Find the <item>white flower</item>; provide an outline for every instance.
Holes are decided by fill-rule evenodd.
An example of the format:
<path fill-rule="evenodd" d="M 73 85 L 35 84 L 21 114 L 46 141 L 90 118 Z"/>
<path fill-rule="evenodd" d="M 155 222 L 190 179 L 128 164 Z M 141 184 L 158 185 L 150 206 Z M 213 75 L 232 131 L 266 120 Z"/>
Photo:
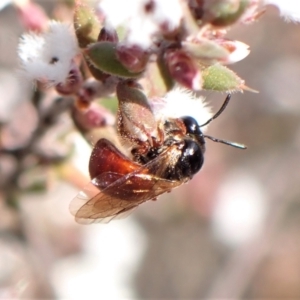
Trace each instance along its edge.
<path fill-rule="evenodd" d="M 1 0 L 0 7 L 0 11 L 6 7 L 7 6 L 9 5 L 14 1 L 10 0 Z"/>
<path fill-rule="evenodd" d="M 161 33 L 163 28 L 168 31 L 171 31 L 177 28 L 180 24 L 183 14 L 180 2 L 179 0 L 126 0 L 128 1 L 120 0 L 104 0 L 99 3 L 99 8 L 105 15 L 107 24 L 115 28 L 119 26 L 123 26 L 127 33 L 126 42 L 131 45 L 137 45 L 143 48 L 147 48 L 152 45 L 153 38 Z"/>
<path fill-rule="evenodd" d="M 21 60 L 22 67 L 27 78 L 33 81 L 39 81 L 48 85 L 55 85 L 59 83 L 64 83 L 68 76 L 72 66 L 73 59 L 79 52 L 76 38 L 72 32 L 69 25 L 54 21 L 49 22 L 49 31 L 40 35 L 33 33 L 25 34 L 21 37 L 18 49 L 18 53 Z"/>
<path fill-rule="evenodd" d="M 210 109 L 204 102 L 204 97 L 196 97 L 194 93 L 186 89 L 177 87 L 173 90 L 167 93 L 165 97 L 161 99 L 152 99 L 150 103 L 152 107 L 155 117 L 158 120 L 170 118 L 179 118 L 184 116 L 188 116 L 192 117 L 197 121 L 200 126 L 213 116 Z M 203 127 L 205 128 L 200 128 L 203 132 L 207 126 Z"/>
<path fill-rule="evenodd" d="M 277 6 L 280 11 L 281 16 L 287 21 L 300 22 L 300 1 L 298 0 L 264 0 L 265 4 L 272 4 L 276 6 Z"/>
<path fill-rule="evenodd" d="M 237 170 L 228 175 L 218 191 L 212 218 L 212 225 L 215 236 L 226 244 L 235 247 L 247 243 L 258 235 L 263 225 L 265 218 L 267 206 L 267 199 L 264 193 L 263 187 L 256 177 L 243 170 Z"/>
<path fill-rule="evenodd" d="M 133 17 L 138 13 L 138 9 L 144 1 L 145 0 L 129 0 L 125 1 L 119 0 L 102 0 L 99 5 L 99 9 L 103 12 L 106 18 L 106 22 L 114 28 L 115 28 L 126 22 L 131 18 Z"/>

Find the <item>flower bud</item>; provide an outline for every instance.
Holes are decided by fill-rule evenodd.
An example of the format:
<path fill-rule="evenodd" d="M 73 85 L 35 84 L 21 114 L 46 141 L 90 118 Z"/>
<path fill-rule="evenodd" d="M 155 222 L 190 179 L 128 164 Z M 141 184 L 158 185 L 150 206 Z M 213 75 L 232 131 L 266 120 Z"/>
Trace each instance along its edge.
<path fill-rule="evenodd" d="M 75 104 L 75 105 L 78 110 L 84 110 L 88 109 L 91 104 L 91 103 L 95 98 L 97 96 L 98 86 L 101 83 L 94 80 L 87 80 L 78 92 L 77 94 L 77 98 Z"/>
<path fill-rule="evenodd" d="M 75 105 L 76 105 L 77 109 L 84 110 L 88 108 L 95 99 L 103 98 L 107 97 L 113 93 L 115 92 L 118 79 L 114 77 L 111 77 L 105 80 L 106 81 L 101 82 L 92 78 L 87 79 L 82 85 L 80 89 L 77 93 L 76 95 L 77 97 Z"/>
<path fill-rule="evenodd" d="M 103 27 L 100 31 L 97 41 L 104 41 L 113 42 L 117 42 L 119 41 L 117 33 L 115 29 L 113 28 L 108 29 L 108 28 Z"/>
<path fill-rule="evenodd" d="M 55 86 L 58 93 L 62 94 L 63 95 L 68 95 L 75 94 L 80 88 L 82 84 L 83 80 L 82 75 L 79 69 L 74 64 L 74 66 L 70 71 L 68 76 L 65 82 L 64 83 L 60 83 Z"/>
<path fill-rule="evenodd" d="M 172 49 L 167 51 L 165 54 L 165 59 L 170 73 L 174 80 L 185 87 L 196 91 L 201 90 L 202 86 L 202 78 L 201 73 L 198 67 L 196 62 L 188 55 L 184 51 L 180 50 L 174 50 Z"/>
<path fill-rule="evenodd" d="M 27 31 L 42 32 L 43 32 L 46 27 L 48 23 L 48 18 L 45 12 L 42 7 L 37 4 L 30 1 L 18 1 L 20 2 L 16 2 L 17 7 L 20 18 L 25 27 Z"/>
<path fill-rule="evenodd" d="M 140 47 L 136 45 L 128 46 L 122 45 L 118 45 L 116 51 L 116 55 L 118 60 L 130 71 L 134 73 L 136 73 L 140 72 L 144 70 L 147 64 L 149 57 L 149 53 L 144 50 Z"/>
<path fill-rule="evenodd" d="M 109 111 L 95 103 L 91 104 L 89 108 L 83 111 L 84 110 L 78 110 L 75 106 L 72 112 L 72 116 L 75 123 L 78 128 L 82 131 L 87 131 L 96 128 L 102 127 L 108 125 L 113 125 L 115 122 L 115 118 Z"/>
<path fill-rule="evenodd" d="M 100 31 L 100 24 L 97 17 L 91 9 L 83 2 L 85 1 L 77 0 L 75 2 L 74 25 L 75 30 L 79 45 L 81 48 L 85 48 L 88 45 L 97 41 L 97 38 Z"/>
<path fill-rule="evenodd" d="M 190 10 L 192 15 L 195 19 L 196 20 L 201 20 L 203 16 L 204 10 L 203 5 L 204 7 L 204 1 L 202 0 L 188 0 L 188 6 Z"/>
<path fill-rule="evenodd" d="M 229 26 L 236 22 L 246 11 L 251 1 L 252 0 L 215 0 L 211 1 L 207 1 L 204 6 L 204 11 L 202 20 L 205 22 L 208 22 L 215 26 L 222 27 Z"/>

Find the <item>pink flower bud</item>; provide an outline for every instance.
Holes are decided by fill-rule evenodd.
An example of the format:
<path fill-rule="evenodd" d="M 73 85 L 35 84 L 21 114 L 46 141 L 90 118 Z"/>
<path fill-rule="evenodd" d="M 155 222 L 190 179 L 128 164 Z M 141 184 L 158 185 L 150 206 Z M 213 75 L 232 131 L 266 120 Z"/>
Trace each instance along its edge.
<path fill-rule="evenodd" d="M 75 104 L 78 109 L 83 110 L 87 109 L 94 100 L 97 99 L 101 98 L 106 97 L 114 93 L 118 80 L 118 79 L 114 77 L 109 78 L 103 82 L 101 82 L 92 78 L 87 79 L 82 85 L 78 92 L 76 94 L 77 98 Z"/>
<path fill-rule="evenodd" d="M 87 85 L 85 86 L 84 86 L 78 91 L 77 96 L 76 102 L 75 104 L 78 110 L 84 110 L 88 109 L 91 103 L 94 99 L 97 93 L 97 90 L 95 86 L 91 85 Z"/>
<path fill-rule="evenodd" d="M 29 1 L 25 1 L 21 6 L 21 4 L 17 5 L 18 11 L 20 18 L 26 29 L 28 31 L 42 32 L 47 26 L 48 20 L 48 18 L 42 7 L 36 4 Z"/>
<path fill-rule="evenodd" d="M 84 111 L 82 110 L 78 110 L 75 106 L 72 113 L 73 119 L 75 123 L 80 129 L 85 131 L 109 125 L 113 125 L 115 122 L 115 118 L 109 111 L 93 102 L 92 106 L 91 104 L 88 109 Z"/>
<path fill-rule="evenodd" d="M 69 95 L 77 93 L 77 92 L 80 88 L 83 82 L 82 74 L 81 73 L 77 66 L 74 63 L 73 66 L 69 73 L 69 74 L 65 82 L 57 84 L 56 87 L 57 92 L 63 95 Z"/>
<path fill-rule="evenodd" d="M 115 29 L 111 28 L 110 29 L 103 27 L 100 31 L 97 41 L 101 41 L 118 42 L 119 41 L 117 33 Z"/>
<path fill-rule="evenodd" d="M 140 47 L 136 45 L 128 46 L 122 45 L 118 45 L 117 48 L 116 52 L 117 58 L 130 72 L 137 73 L 143 71 L 145 68 L 149 58 L 149 53 L 144 50 Z"/>
<path fill-rule="evenodd" d="M 204 11 L 203 13 L 204 7 L 203 9 L 204 3 L 204 1 L 202 0 L 188 0 L 188 7 L 189 7 L 192 14 L 196 21 L 197 20 L 201 20 L 203 16 Z"/>
<path fill-rule="evenodd" d="M 171 49 L 165 53 L 165 57 L 168 68 L 171 75 L 178 83 L 192 90 L 201 90 L 202 86 L 202 78 L 201 73 L 195 61 L 183 51 Z"/>

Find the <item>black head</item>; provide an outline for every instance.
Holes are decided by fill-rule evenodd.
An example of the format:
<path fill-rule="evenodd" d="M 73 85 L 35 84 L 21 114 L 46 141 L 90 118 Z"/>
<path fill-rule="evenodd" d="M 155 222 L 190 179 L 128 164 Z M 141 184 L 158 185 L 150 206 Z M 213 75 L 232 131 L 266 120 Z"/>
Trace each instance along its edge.
<path fill-rule="evenodd" d="M 182 117 L 181 119 L 183 122 L 186 128 L 187 133 L 190 134 L 202 134 L 198 123 L 194 118 L 189 116 L 184 116 L 186 117 Z"/>
<path fill-rule="evenodd" d="M 186 128 L 186 131 L 187 135 L 199 142 L 202 148 L 203 152 L 205 151 L 204 145 L 205 143 L 204 137 L 202 132 L 198 123 L 194 118 L 189 116 L 186 116 L 181 118 Z"/>
<path fill-rule="evenodd" d="M 202 166 L 204 161 L 205 143 L 205 138 L 241 149 L 247 148 L 243 145 L 219 139 L 206 135 L 205 136 L 201 130 L 201 126 L 205 126 L 220 115 L 224 110 L 228 103 L 231 95 L 229 94 L 226 98 L 224 103 L 217 113 L 203 124 L 199 125 L 197 121 L 193 117 L 187 116 L 181 118 L 182 121 L 186 129 L 186 134 L 182 141 L 180 146 L 181 154 L 175 166 L 170 167 L 172 168 L 167 169 L 166 176 L 167 179 L 176 180 L 181 180 L 185 178 L 190 178 L 200 170 Z"/>
<path fill-rule="evenodd" d="M 204 161 L 204 157 L 205 147 L 204 148 L 205 141 L 201 130 L 199 125 L 195 119 L 189 116 L 180 118 L 183 122 L 186 129 L 186 133 L 179 145 L 179 147 L 181 154 L 177 161 L 175 165 L 168 169 L 166 175 L 167 179 L 176 180 L 181 180 L 187 178 L 191 178 L 200 170 L 202 166 Z"/>

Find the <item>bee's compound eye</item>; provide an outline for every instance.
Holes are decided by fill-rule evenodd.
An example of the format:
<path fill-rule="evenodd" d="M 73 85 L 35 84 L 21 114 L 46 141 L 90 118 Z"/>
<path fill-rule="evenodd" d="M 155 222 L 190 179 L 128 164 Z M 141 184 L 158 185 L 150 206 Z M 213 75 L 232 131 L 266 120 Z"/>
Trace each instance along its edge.
<path fill-rule="evenodd" d="M 190 134 L 201 134 L 201 131 L 198 123 L 193 117 L 187 116 L 186 117 L 182 117 L 181 119 L 183 122 L 186 128 L 187 133 Z"/>
<path fill-rule="evenodd" d="M 196 142 L 192 140 L 186 139 L 185 144 L 182 150 L 182 154 L 176 166 L 184 178 L 185 177 L 190 177 L 197 173 L 201 168 L 203 164 L 204 160 L 203 152 L 199 144 L 199 143 Z"/>

